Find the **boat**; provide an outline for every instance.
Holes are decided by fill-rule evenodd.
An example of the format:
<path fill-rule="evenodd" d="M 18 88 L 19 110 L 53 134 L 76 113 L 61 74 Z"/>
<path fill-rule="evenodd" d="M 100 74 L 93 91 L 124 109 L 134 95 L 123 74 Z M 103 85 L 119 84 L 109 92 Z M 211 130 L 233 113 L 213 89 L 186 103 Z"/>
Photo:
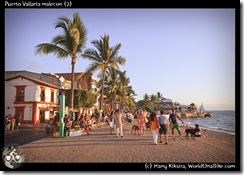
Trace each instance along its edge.
<path fill-rule="evenodd" d="M 204 109 L 203 104 L 204 103 L 202 103 L 199 108 L 198 111 L 199 111 L 198 116 L 200 117 L 204 117 L 208 118 L 209 117 L 213 117 L 212 113 L 210 112 L 208 112 Z"/>
<path fill-rule="evenodd" d="M 203 103 L 202 103 L 198 110 L 199 110 L 200 113 L 205 113 L 206 112 L 203 106 Z"/>

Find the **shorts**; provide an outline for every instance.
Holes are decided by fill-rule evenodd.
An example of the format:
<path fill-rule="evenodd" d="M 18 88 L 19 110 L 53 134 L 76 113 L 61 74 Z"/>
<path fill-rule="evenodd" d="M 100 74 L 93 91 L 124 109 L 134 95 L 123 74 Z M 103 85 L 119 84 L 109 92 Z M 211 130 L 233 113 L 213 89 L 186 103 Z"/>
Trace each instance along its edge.
<path fill-rule="evenodd" d="M 160 124 L 159 134 L 163 134 L 161 133 L 166 134 L 167 134 L 167 130 L 168 130 L 167 126 L 164 124 Z"/>
<path fill-rule="evenodd" d="M 140 122 L 139 125 L 139 127 L 144 129 L 145 127 L 145 123 L 144 122 Z"/>
<path fill-rule="evenodd" d="M 173 123 L 172 130 L 177 129 L 175 130 L 179 130 L 179 128 L 178 124 L 174 124 Z"/>
<path fill-rule="evenodd" d="M 110 127 L 113 128 L 114 126 L 114 122 L 109 122 Z"/>

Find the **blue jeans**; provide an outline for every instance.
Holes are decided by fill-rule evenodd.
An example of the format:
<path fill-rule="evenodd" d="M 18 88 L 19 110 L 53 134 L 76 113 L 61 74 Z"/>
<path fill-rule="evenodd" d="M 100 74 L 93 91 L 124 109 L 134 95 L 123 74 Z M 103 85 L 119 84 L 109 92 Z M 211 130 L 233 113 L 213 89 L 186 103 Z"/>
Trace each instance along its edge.
<path fill-rule="evenodd" d="M 70 136 L 70 127 L 65 127 L 64 130 L 64 136 L 66 137 L 66 134 L 68 130 L 68 135 L 67 136 Z"/>

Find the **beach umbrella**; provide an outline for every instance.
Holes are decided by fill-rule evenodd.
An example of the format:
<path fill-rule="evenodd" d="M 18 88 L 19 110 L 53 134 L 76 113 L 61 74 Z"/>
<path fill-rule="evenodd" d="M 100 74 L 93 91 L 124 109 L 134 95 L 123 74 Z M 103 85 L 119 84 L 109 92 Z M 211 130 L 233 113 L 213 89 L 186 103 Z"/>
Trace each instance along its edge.
<path fill-rule="evenodd" d="M 152 113 L 154 112 L 152 109 L 146 106 L 145 108 L 147 112 Z"/>

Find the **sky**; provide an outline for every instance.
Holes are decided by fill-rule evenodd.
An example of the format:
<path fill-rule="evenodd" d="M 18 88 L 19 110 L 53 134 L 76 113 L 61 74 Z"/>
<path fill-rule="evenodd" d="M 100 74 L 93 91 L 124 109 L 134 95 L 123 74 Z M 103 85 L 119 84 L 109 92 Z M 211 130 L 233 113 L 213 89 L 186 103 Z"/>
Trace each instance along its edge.
<path fill-rule="evenodd" d="M 121 70 L 126 70 L 126 74 L 130 79 L 130 84 L 136 92 L 136 100 L 142 100 L 146 92 L 149 95 L 159 92 L 165 97 L 184 105 L 195 103 L 198 107 L 203 103 L 206 110 L 235 110 L 235 13 L 234 9 L 136 9 L 28 9 L 5 9 L 5 71 L 24 70 L 39 73 L 56 73 L 71 72 L 71 60 L 69 57 L 65 59 L 57 59 L 54 54 L 44 55 L 35 55 L 35 48 L 38 44 L 45 43 L 51 43 L 52 38 L 61 33 L 61 29 L 55 29 L 55 24 L 58 17 L 67 17 L 73 20 L 73 13 L 78 12 L 82 20 L 88 31 L 86 48 L 94 48 L 90 41 L 97 40 L 105 34 L 110 35 L 110 47 L 120 43 L 122 46 L 119 51 L 119 55 L 126 57 L 126 64 L 120 67 Z M 75 67 L 75 72 L 84 72 L 91 62 L 80 57 L 78 57 Z M 97 75 L 97 71 L 93 74 Z"/>

